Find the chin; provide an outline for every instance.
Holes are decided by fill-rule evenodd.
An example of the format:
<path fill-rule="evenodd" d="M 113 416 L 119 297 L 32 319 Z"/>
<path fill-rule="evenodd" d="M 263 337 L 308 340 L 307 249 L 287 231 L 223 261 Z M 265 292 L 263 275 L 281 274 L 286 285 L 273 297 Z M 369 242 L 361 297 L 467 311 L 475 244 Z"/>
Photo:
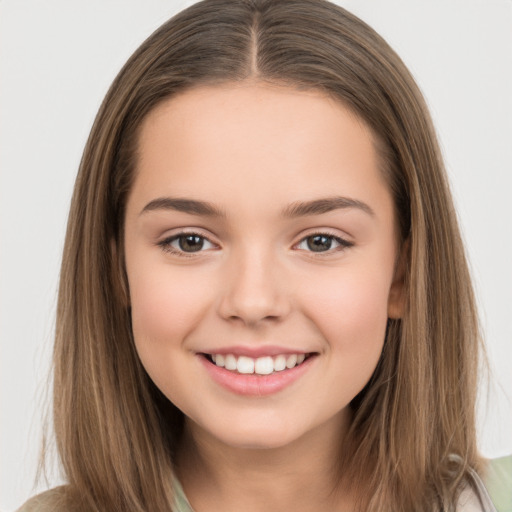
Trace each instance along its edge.
<path fill-rule="evenodd" d="M 249 421 L 245 420 L 235 421 L 231 417 L 231 421 L 208 428 L 206 425 L 200 429 L 208 432 L 208 437 L 212 437 L 222 444 L 238 449 L 251 450 L 266 450 L 283 448 L 293 443 L 306 434 L 307 428 L 300 429 L 298 425 L 291 426 L 275 419 L 266 421 Z"/>
<path fill-rule="evenodd" d="M 283 448 L 291 444 L 296 438 L 293 436 L 287 437 L 281 432 L 276 435 L 274 433 L 260 432 L 256 433 L 250 432 L 245 432 L 237 435 L 229 436 L 224 436 L 224 439 L 219 439 L 225 444 L 233 448 L 244 450 L 270 450 Z"/>

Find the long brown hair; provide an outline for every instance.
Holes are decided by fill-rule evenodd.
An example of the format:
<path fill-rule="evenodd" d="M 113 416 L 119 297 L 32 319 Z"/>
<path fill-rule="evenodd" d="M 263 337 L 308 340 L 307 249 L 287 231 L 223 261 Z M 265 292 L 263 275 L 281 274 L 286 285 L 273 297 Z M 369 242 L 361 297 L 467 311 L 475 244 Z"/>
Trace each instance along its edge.
<path fill-rule="evenodd" d="M 354 414 L 345 453 L 339 457 L 344 477 L 366 490 L 362 510 L 431 511 L 435 505 L 450 511 L 469 468 L 480 468 L 475 439 L 475 398 L 479 332 L 472 288 L 439 147 L 424 100 L 408 70 L 387 43 L 366 24 L 343 9 L 323 0 L 206 0 L 193 5 L 172 18 L 144 42 L 119 73 L 100 108 L 81 161 L 70 212 L 61 273 L 54 358 L 54 420 L 58 450 L 75 504 L 90 510 L 169 511 L 172 498 L 170 472 L 184 417 L 150 381 L 139 361 L 132 338 L 123 251 L 123 223 L 126 202 L 136 170 L 138 129 L 148 112 L 165 99 L 194 86 L 251 79 L 282 84 L 295 88 L 319 90 L 344 103 L 372 128 L 382 163 L 382 169 L 394 198 L 406 262 L 406 306 L 402 320 L 390 320 L 383 352 L 373 378 L 351 404 Z M 450 454 L 459 456 L 458 463 L 451 462 Z"/>

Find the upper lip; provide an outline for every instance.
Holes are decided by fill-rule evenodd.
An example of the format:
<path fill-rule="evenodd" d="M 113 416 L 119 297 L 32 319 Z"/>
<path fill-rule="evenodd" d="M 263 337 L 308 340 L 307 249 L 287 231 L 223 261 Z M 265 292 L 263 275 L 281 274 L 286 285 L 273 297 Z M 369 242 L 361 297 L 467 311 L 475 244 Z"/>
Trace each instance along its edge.
<path fill-rule="evenodd" d="M 235 356 L 245 356 L 253 358 L 282 355 L 301 354 L 308 354 L 313 351 L 303 350 L 296 348 L 285 347 L 273 345 L 262 345 L 260 346 L 233 346 L 218 348 L 214 348 L 199 352 L 199 353 L 210 354 L 219 354 L 224 355 L 231 354 Z"/>

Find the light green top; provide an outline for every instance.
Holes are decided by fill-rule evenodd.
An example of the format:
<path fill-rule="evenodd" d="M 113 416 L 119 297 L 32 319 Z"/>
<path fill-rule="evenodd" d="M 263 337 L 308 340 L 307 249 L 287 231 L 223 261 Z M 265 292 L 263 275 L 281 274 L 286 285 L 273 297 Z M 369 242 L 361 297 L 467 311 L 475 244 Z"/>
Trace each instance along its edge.
<path fill-rule="evenodd" d="M 491 460 L 484 480 L 488 492 L 498 512 L 512 512 L 512 455 Z"/>
<path fill-rule="evenodd" d="M 173 512 L 194 512 L 189 502 L 179 481 L 174 477 L 173 484 L 175 493 L 173 507 Z"/>
<path fill-rule="evenodd" d="M 490 460 L 483 484 L 478 476 L 474 475 L 475 482 L 481 490 L 483 504 L 478 504 L 476 498 L 462 503 L 459 512 L 512 512 L 512 456 Z M 67 512 L 59 505 L 65 492 L 64 487 L 58 487 L 34 497 L 24 504 L 17 512 Z M 173 483 L 175 492 L 173 507 L 173 512 L 194 512 L 187 498 L 179 481 L 175 478 Z M 487 498 L 491 497 L 492 503 Z"/>

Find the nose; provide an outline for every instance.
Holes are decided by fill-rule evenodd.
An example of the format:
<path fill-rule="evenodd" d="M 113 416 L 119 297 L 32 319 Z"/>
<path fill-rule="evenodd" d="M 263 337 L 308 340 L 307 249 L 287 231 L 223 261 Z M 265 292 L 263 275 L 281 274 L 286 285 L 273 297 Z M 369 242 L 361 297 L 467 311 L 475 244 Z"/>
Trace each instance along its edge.
<path fill-rule="evenodd" d="M 253 251 L 248 250 L 241 254 L 232 254 L 232 261 L 226 261 L 224 285 L 218 305 L 218 312 L 221 317 L 228 321 L 241 323 L 247 326 L 255 327 L 263 322 L 278 322 L 282 320 L 290 313 L 291 303 L 289 295 L 289 285 L 278 265 L 277 258 Z"/>

